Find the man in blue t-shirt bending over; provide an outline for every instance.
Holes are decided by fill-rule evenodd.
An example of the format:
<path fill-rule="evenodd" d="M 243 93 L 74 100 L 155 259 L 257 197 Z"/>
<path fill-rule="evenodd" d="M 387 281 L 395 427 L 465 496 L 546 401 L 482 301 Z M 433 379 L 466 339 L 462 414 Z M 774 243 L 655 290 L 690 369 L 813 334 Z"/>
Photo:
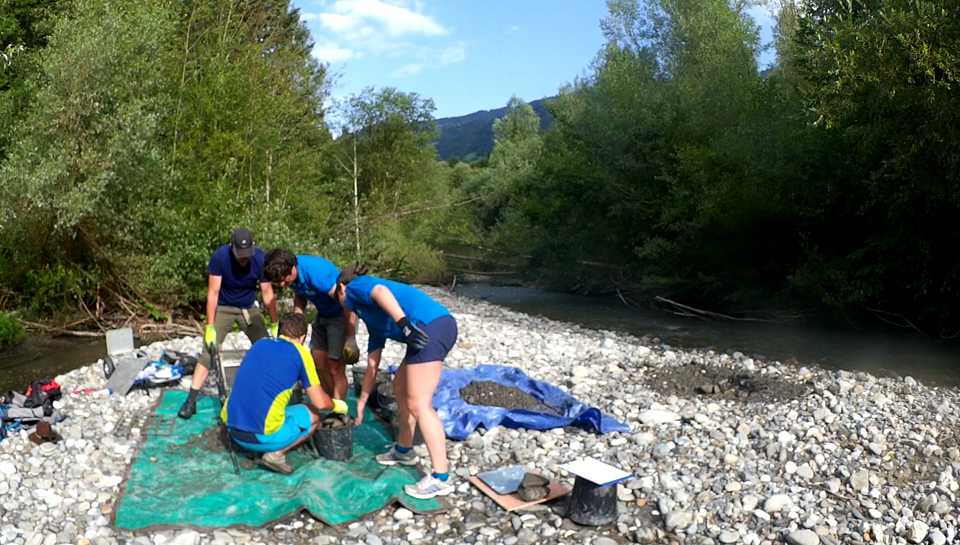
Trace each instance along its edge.
<path fill-rule="evenodd" d="M 356 355 L 355 326 L 356 318 L 352 315 L 345 317 L 341 305 L 334 297 L 336 282 L 340 271 L 331 261 L 318 256 L 301 255 L 295 256 L 285 249 L 274 249 L 267 254 L 265 261 L 265 276 L 269 281 L 294 291 L 294 312 L 303 314 L 308 301 L 314 304 L 317 313 L 313 324 L 310 345 L 321 383 L 327 394 L 335 398 L 344 399 L 347 391 L 344 351 L 348 345 Z"/>
<path fill-rule="evenodd" d="M 259 339 L 243 358 L 231 393 L 221 412 L 221 419 L 226 423 L 231 439 L 246 450 L 263 453 L 260 463 L 273 470 L 287 475 L 293 471 L 285 458 L 286 453 L 309 438 L 319 425 L 319 410 L 330 410 L 339 414 L 347 414 L 347 404 L 341 400 L 329 398 L 321 389 L 310 354 L 302 345 L 307 332 L 307 323 L 302 315 L 291 313 L 285 315 L 279 325 L 280 337 Z M 297 382 L 303 386 L 310 404 L 287 405 Z"/>
<path fill-rule="evenodd" d="M 197 397 L 209 372 L 210 347 L 218 348 L 236 323 L 252 343 L 267 335 L 264 319 L 256 299 L 256 291 L 258 286 L 273 323 L 273 332 L 275 336 L 278 317 L 276 303 L 272 286 L 263 276 L 264 264 L 264 252 L 256 247 L 251 231 L 239 227 L 232 232 L 229 244 L 222 245 L 212 254 L 208 267 L 208 288 L 206 302 L 207 319 L 204 334 L 204 355 L 200 359 L 193 375 L 190 393 L 178 413 L 179 417 L 189 419 L 195 414 Z"/>

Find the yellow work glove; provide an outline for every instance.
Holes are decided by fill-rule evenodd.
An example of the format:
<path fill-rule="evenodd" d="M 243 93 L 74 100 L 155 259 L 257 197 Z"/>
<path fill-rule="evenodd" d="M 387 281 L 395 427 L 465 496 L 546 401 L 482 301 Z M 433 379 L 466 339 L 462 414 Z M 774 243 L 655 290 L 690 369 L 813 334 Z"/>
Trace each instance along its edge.
<path fill-rule="evenodd" d="M 272 337 L 277 338 L 278 336 L 278 328 L 279 324 L 275 321 L 270 327 L 270 333 Z"/>
<path fill-rule="evenodd" d="M 216 328 L 213 324 L 209 324 L 205 326 L 204 335 L 204 343 L 208 346 L 216 346 L 217 340 Z"/>
<path fill-rule="evenodd" d="M 348 410 L 348 406 L 346 402 L 338 399 L 332 399 L 333 405 L 332 412 L 338 414 L 347 414 Z"/>

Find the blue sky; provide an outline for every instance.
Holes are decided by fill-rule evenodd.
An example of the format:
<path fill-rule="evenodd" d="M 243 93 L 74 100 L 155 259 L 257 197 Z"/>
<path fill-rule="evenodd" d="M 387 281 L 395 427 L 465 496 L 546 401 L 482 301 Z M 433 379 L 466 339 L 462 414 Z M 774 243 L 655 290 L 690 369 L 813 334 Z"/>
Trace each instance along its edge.
<path fill-rule="evenodd" d="M 435 117 L 450 117 L 503 106 L 513 94 L 529 101 L 554 94 L 565 84 L 586 73 L 591 62 L 603 43 L 598 21 L 606 14 L 606 1 L 597 0 L 294 0 L 315 41 L 314 56 L 331 67 L 336 76 L 332 94 L 337 99 L 370 87 L 393 87 L 433 99 L 436 106 Z M 764 9 L 756 7 L 755 12 L 765 31 L 764 40 L 769 41 L 769 17 Z"/>

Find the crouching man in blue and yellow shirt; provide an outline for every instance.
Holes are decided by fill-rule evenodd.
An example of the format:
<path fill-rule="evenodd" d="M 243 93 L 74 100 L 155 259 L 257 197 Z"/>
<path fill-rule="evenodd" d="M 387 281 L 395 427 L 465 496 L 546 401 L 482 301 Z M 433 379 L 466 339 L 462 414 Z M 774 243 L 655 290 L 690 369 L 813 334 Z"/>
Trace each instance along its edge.
<path fill-rule="evenodd" d="M 230 395 L 221 412 L 221 416 L 233 441 L 246 450 L 263 453 L 260 463 L 272 470 L 287 474 L 293 471 L 285 458 L 286 453 L 307 440 L 317 428 L 320 420 L 319 411 L 330 410 L 341 415 L 347 412 L 346 402 L 330 398 L 321 388 L 310 352 L 303 345 L 307 332 L 307 324 L 302 314 L 289 313 L 283 316 L 279 323 L 279 338 L 264 338 L 256 342 L 243 358 Z M 287 405 L 297 381 L 302 385 L 311 404 Z"/>

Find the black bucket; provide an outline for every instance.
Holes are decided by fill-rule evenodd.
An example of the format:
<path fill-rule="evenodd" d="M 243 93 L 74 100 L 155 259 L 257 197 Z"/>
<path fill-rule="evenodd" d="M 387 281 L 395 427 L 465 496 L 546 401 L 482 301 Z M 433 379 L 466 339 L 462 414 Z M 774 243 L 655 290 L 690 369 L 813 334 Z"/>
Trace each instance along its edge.
<path fill-rule="evenodd" d="M 352 419 L 344 415 L 330 415 L 324 419 L 312 437 L 313 444 L 321 456 L 330 460 L 347 461 L 352 457 L 352 433 L 353 423 Z M 336 427 L 331 426 L 333 419 L 341 423 Z"/>
<path fill-rule="evenodd" d="M 395 401 L 392 396 L 392 383 L 388 374 L 382 371 L 378 371 L 375 384 L 375 388 L 368 399 L 368 406 L 373 409 L 385 408 Z M 363 366 L 354 366 L 352 369 L 352 376 L 354 392 L 358 397 L 360 395 L 365 375 L 367 368 Z"/>
<path fill-rule="evenodd" d="M 363 366 L 354 365 L 351 370 L 353 383 L 354 392 L 358 396 L 360 395 L 363 382 L 367 368 Z"/>
<path fill-rule="evenodd" d="M 395 410 L 396 399 L 395 399 L 393 391 L 393 386 L 391 382 L 378 382 L 375 393 L 370 396 L 371 404 L 374 408 L 391 409 Z"/>
<path fill-rule="evenodd" d="M 567 516 L 574 522 L 582 525 L 593 526 L 601 526 L 613 523 L 618 519 L 617 485 L 613 484 L 602 487 L 577 475 L 573 489 L 568 501 Z"/>

